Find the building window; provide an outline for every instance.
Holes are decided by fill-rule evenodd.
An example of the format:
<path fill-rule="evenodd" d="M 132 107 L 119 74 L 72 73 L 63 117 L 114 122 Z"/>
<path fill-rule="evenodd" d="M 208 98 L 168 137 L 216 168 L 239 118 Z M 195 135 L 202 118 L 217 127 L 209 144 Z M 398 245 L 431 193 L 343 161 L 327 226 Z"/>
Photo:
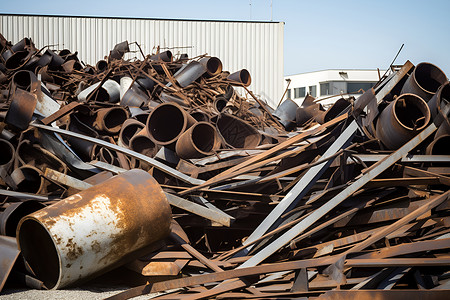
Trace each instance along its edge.
<path fill-rule="evenodd" d="M 305 87 L 300 87 L 302 88 L 295 88 L 294 91 L 294 98 L 298 98 L 305 97 L 306 94 Z"/>
<path fill-rule="evenodd" d="M 328 82 L 326 83 L 320 83 L 320 95 L 323 96 L 332 94 L 330 92 L 330 83 Z"/>
<path fill-rule="evenodd" d="M 309 86 L 309 93 L 312 97 L 316 97 L 317 96 L 316 85 L 312 85 L 314 86 Z"/>
<path fill-rule="evenodd" d="M 362 93 L 361 89 L 362 90 L 366 91 L 371 88 L 375 85 L 375 82 L 347 82 L 347 93 L 351 94 Z"/>
<path fill-rule="evenodd" d="M 292 99 L 291 96 L 291 89 L 288 89 L 287 92 L 287 99 Z"/>

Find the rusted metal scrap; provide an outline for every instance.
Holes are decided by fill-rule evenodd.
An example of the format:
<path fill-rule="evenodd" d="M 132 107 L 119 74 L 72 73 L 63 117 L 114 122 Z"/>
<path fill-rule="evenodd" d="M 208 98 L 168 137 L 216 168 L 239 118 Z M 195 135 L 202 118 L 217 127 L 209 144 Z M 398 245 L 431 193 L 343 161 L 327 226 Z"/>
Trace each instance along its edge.
<path fill-rule="evenodd" d="M 220 58 L 203 55 L 192 58 L 163 49 L 148 55 L 142 53 L 138 44 L 125 41 L 116 45 L 107 58 L 92 66 L 83 64 L 71 50 L 37 49 L 30 38 L 26 38 L 14 45 L 0 35 L 0 230 L 2 241 L 0 248 L 6 262 L 1 271 L 1 285 L 18 282 L 34 288 L 56 289 L 78 284 L 122 265 L 142 279 L 131 283 L 119 272 L 115 275 L 133 288 L 110 298 L 124 299 L 151 292 L 166 292 L 171 299 L 233 298 L 364 297 L 392 297 L 420 291 L 430 297 L 449 297 L 450 217 L 449 190 L 450 82 L 438 67 L 428 63 L 395 67 L 373 87 L 355 99 L 341 98 L 328 108 L 309 95 L 300 106 L 289 98 L 274 110 L 250 91 L 251 77 L 247 69 L 224 71 Z"/>

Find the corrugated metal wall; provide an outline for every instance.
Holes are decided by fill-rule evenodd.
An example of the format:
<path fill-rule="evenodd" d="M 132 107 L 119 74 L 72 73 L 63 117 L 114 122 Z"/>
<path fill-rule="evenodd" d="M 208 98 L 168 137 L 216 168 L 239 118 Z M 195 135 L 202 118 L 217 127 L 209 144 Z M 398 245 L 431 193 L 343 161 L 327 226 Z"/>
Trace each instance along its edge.
<path fill-rule="evenodd" d="M 221 58 L 225 70 L 232 72 L 245 68 L 249 70 L 252 76 L 251 90 L 265 99 L 274 107 L 282 95 L 283 83 L 283 42 L 284 22 L 257 22 L 174 20 L 83 17 L 12 15 L 0 14 L 0 31 L 6 38 L 14 43 L 25 37 L 31 37 L 38 48 L 52 44 L 54 49 L 67 49 L 79 52 L 79 58 L 86 63 L 94 64 L 100 59 L 109 54 L 114 45 L 125 40 L 138 42 L 145 54 L 153 53 L 158 45 L 163 49 L 170 49 L 174 54 L 185 53 L 192 57 L 206 53 Z M 142 59 L 139 53 L 134 53 L 137 58 Z"/>

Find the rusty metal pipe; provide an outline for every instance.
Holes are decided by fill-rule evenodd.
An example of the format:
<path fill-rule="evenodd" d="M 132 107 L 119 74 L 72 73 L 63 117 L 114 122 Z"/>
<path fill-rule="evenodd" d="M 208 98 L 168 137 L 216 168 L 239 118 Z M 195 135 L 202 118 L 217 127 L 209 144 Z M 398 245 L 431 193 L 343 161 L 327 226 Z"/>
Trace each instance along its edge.
<path fill-rule="evenodd" d="M 9 171 L 14 161 L 15 151 L 14 147 L 9 141 L 2 139 L 0 139 L 0 178 L 5 178 Z"/>
<path fill-rule="evenodd" d="M 6 60 L 5 65 L 6 69 L 9 71 L 17 70 L 18 69 L 25 65 L 30 59 L 33 53 L 28 51 L 20 51 L 16 52 Z"/>
<path fill-rule="evenodd" d="M 26 200 L 28 201 L 11 203 L 0 215 L 0 234 L 3 235 L 14 237 L 16 236 L 16 230 L 20 220 L 27 215 L 43 208 L 46 207 L 43 203 L 35 200 Z"/>
<path fill-rule="evenodd" d="M 167 51 L 161 52 L 157 54 L 150 56 L 150 60 L 154 61 L 158 61 L 160 60 L 164 62 L 171 62 L 173 57 L 172 52 L 168 50 Z"/>
<path fill-rule="evenodd" d="M 158 150 L 158 148 L 154 142 L 146 135 L 136 135 L 131 138 L 129 145 L 131 150 L 135 151 L 142 154 L 150 157 L 154 157 L 156 154 Z"/>
<path fill-rule="evenodd" d="M 207 70 L 206 64 L 203 64 L 197 61 L 192 61 L 173 75 L 174 78 L 180 86 L 184 88 L 196 80 L 206 72 Z"/>
<path fill-rule="evenodd" d="M 26 70 L 21 70 L 14 73 L 12 80 L 13 85 L 13 89 L 16 87 L 25 90 L 29 92 L 30 90 L 31 84 L 36 81 L 37 81 L 37 77 L 36 76 L 33 72 Z"/>
<path fill-rule="evenodd" d="M 446 134 L 448 135 L 442 135 L 434 139 L 432 143 L 430 143 L 426 149 L 426 154 L 429 155 L 450 155 L 450 135 Z"/>
<path fill-rule="evenodd" d="M 431 99 L 441 85 L 447 81 L 447 78 L 445 74 L 441 69 L 434 65 L 430 63 L 425 62 L 417 65 L 414 70 L 405 83 L 402 89 L 400 94 L 411 93 L 417 95 L 427 102 Z"/>
<path fill-rule="evenodd" d="M 107 79 L 97 91 L 96 90 L 99 85 L 102 82 L 98 82 L 90 86 L 79 93 L 77 97 L 79 101 L 84 102 L 88 99 L 91 94 L 95 91 L 95 95 L 90 99 L 93 100 L 114 103 L 118 102 L 120 99 L 120 86 L 115 80 Z"/>
<path fill-rule="evenodd" d="M 440 125 L 443 129 L 450 128 L 450 122 L 449 118 L 450 116 L 450 112 L 447 107 L 450 106 L 450 82 L 448 81 L 440 86 L 440 87 L 434 96 L 430 100 L 427 104 L 428 104 L 431 114 L 434 123 L 439 127 Z M 441 133 L 436 133 L 436 136 L 443 134 Z M 445 132 L 450 135 L 450 130 L 449 132 Z"/>
<path fill-rule="evenodd" d="M 221 73 L 222 71 L 222 63 L 220 59 L 216 57 L 207 57 L 200 59 L 199 62 L 204 65 L 206 69 L 206 73 L 205 73 L 208 77 L 212 77 L 217 75 Z"/>
<path fill-rule="evenodd" d="M 50 289 L 58 289 L 90 279 L 136 258 L 142 255 L 152 243 L 159 241 L 165 238 L 170 233 L 171 210 L 165 195 L 161 188 L 151 175 L 142 170 L 133 169 L 71 196 L 25 217 L 19 223 L 17 238 L 19 247 L 24 257 L 38 278 L 43 281 L 46 287 Z"/>
<path fill-rule="evenodd" d="M 96 119 L 93 125 L 95 129 L 110 134 L 117 134 L 120 130 L 123 124 L 128 117 L 127 111 L 122 107 L 112 107 L 110 108 L 102 108 L 96 111 Z"/>
<path fill-rule="evenodd" d="M 247 69 L 243 69 L 241 70 L 231 74 L 227 77 L 228 80 L 233 81 L 240 83 L 241 83 L 246 87 L 248 87 L 251 83 L 251 78 L 250 74 Z"/>
<path fill-rule="evenodd" d="M 146 126 L 150 139 L 156 144 L 173 148 L 175 147 L 175 143 L 181 135 L 184 132 L 196 122 L 185 110 L 175 103 L 163 103 L 156 107 L 150 114 Z"/>
<path fill-rule="evenodd" d="M 104 60 L 99 60 L 96 64 L 96 68 L 97 72 L 101 72 L 105 71 L 108 67 L 108 62 Z"/>
<path fill-rule="evenodd" d="M 217 96 L 214 101 L 213 104 L 213 108 L 216 113 L 218 113 L 222 112 L 225 107 L 227 106 L 228 102 L 228 101 L 225 97 L 221 96 Z"/>
<path fill-rule="evenodd" d="M 280 121 L 280 122 L 284 127 L 287 131 L 294 129 L 296 126 L 296 114 L 297 110 L 299 107 L 296 102 L 290 99 L 286 99 L 286 100 L 281 103 L 281 104 L 275 111 L 272 115 L 277 117 Z"/>
<path fill-rule="evenodd" d="M 176 152 L 179 157 L 185 159 L 199 158 L 213 154 L 218 147 L 217 138 L 217 134 L 215 128 L 210 124 L 206 122 L 198 122 L 191 127 L 181 135 L 176 144 Z"/>
<path fill-rule="evenodd" d="M 31 120 L 37 104 L 37 96 L 24 90 L 16 89 L 14 92 L 13 97 L 6 115 L 5 119 L 5 123 L 13 126 L 20 130 L 26 130 Z"/>
<path fill-rule="evenodd" d="M 138 132 L 142 130 L 145 126 L 146 125 L 142 123 L 137 120 L 133 119 L 127 119 L 123 124 L 120 130 L 119 137 L 118 145 L 124 147 L 129 148 L 131 138 Z"/>
<path fill-rule="evenodd" d="M 431 117 L 430 111 L 425 101 L 418 96 L 413 94 L 403 94 L 395 100 L 390 103 L 382 112 L 377 122 L 376 129 L 376 135 L 388 149 L 397 149 L 402 146 L 427 126 Z"/>
<path fill-rule="evenodd" d="M 10 178 L 7 182 L 13 189 L 13 190 L 30 193 L 37 194 L 41 193 L 44 190 L 45 186 L 44 180 L 42 176 L 43 175 L 41 171 L 35 167 L 30 165 L 25 165 L 15 169 L 11 174 Z"/>
<path fill-rule="evenodd" d="M 252 126 L 246 122 L 232 115 L 226 114 L 220 114 L 217 123 L 217 128 L 218 132 L 223 139 L 225 143 L 235 148 L 253 148 L 259 145 L 261 138 L 261 134 Z"/>

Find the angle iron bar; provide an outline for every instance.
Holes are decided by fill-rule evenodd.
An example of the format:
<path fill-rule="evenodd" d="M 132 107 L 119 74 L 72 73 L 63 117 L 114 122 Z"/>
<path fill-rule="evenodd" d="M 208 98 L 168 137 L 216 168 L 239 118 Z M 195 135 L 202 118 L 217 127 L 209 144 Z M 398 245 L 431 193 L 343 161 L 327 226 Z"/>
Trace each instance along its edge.
<path fill-rule="evenodd" d="M 297 236 L 302 233 L 335 207 L 354 193 L 368 182 L 380 174 L 397 161 L 408 154 L 408 153 L 429 136 L 437 129 L 435 125 L 431 124 L 420 133 L 395 152 L 372 166 L 366 173 L 358 178 L 355 182 L 317 209 L 310 215 L 263 249 L 237 268 L 244 268 L 254 266 L 260 263 L 279 249 L 288 243 Z"/>

